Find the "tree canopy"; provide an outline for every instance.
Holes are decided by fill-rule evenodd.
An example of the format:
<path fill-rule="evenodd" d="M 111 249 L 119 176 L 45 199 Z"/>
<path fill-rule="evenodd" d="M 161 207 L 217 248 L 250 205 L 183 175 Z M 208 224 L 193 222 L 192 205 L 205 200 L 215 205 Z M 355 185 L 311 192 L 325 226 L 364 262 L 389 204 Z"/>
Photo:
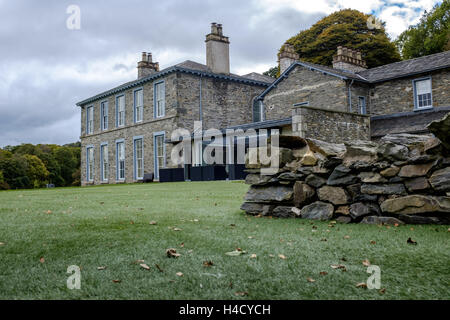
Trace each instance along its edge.
<path fill-rule="evenodd" d="M 441 4 L 437 4 L 429 13 L 425 11 L 417 25 L 411 26 L 398 37 L 396 43 L 402 55 L 402 59 L 410 59 L 450 50 L 450 0 L 444 0 Z"/>
<path fill-rule="evenodd" d="M 371 68 L 390 63 L 400 61 L 400 55 L 395 45 L 388 37 L 385 30 L 385 23 L 380 21 L 373 21 L 373 17 L 356 10 L 348 9 L 344 9 L 333 13 L 317 22 L 313 26 L 306 30 L 302 31 L 287 41 L 288 43 L 292 44 L 302 60 L 313 63 L 324 65 L 332 65 L 332 58 L 336 53 L 338 45 L 361 51 L 363 58 L 366 62 L 369 68 Z"/>
<path fill-rule="evenodd" d="M 8 189 L 35 188 L 44 187 L 48 182 L 57 186 L 71 186 L 80 184 L 80 150 L 79 143 L 62 146 L 41 144 L 37 145 L 28 144 L 24 144 L 16 146 L 7 146 L 3 149 L 0 148 L 0 189 Z"/>

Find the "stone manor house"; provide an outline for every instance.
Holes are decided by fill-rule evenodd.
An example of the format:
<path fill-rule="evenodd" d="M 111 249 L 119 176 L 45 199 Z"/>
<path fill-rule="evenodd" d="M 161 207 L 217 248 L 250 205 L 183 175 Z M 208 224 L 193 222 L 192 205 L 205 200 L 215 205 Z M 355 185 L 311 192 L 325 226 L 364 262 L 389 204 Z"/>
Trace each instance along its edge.
<path fill-rule="evenodd" d="M 171 149 L 180 141 L 171 141 L 170 136 L 176 128 L 185 128 L 193 133 L 195 121 L 200 121 L 203 128 L 255 130 L 258 135 L 261 129 L 279 129 L 282 134 L 314 138 L 332 142 L 341 142 L 352 139 L 376 139 L 386 134 L 395 132 L 422 133 L 427 132 L 426 125 L 450 111 L 450 51 L 368 69 L 360 52 L 338 46 L 332 68 L 301 61 L 291 45 L 285 44 L 279 55 L 280 77 L 276 79 L 256 73 L 252 73 L 240 76 L 230 73 L 229 38 L 223 35 L 222 24 L 212 23 L 211 32 L 206 37 L 206 65 L 188 60 L 162 70 L 157 62 L 153 62 L 152 55 L 144 52 L 137 66 L 138 76 L 136 80 L 128 82 L 77 103 L 81 110 L 81 169 L 82 185 L 133 182 L 141 181 L 145 174 L 153 173 L 156 180 L 167 181 L 168 168 L 174 168 L 173 180 L 204 180 L 209 174 L 209 179 L 242 179 L 242 165 L 206 166 L 200 156 L 205 144 L 194 146 L 192 152 L 193 164 L 174 166 L 169 160 Z"/>

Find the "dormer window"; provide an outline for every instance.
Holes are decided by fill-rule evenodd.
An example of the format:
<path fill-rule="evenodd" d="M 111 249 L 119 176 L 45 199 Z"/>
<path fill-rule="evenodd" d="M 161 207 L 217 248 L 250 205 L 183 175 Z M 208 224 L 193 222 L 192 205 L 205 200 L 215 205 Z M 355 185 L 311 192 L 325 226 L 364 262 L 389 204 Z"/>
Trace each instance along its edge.
<path fill-rule="evenodd" d="M 414 81 L 414 104 L 416 109 L 420 109 L 431 108 L 432 106 L 432 91 L 431 78 L 427 78 L 423 79 L 419 79 Z"/>

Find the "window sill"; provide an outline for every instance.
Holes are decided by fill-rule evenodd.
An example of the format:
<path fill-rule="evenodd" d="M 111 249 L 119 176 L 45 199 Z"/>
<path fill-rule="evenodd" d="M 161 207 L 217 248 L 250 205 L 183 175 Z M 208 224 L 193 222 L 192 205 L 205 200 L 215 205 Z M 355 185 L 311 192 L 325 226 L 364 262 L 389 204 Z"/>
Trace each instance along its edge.
<path fill-rule="evenodd" d="M 415 107 L 414 112 L 418 112 L 426 110 L 430 110 L 434 108 L 435 107 L 431 106 L 429 107 L 416 108 Z"/>

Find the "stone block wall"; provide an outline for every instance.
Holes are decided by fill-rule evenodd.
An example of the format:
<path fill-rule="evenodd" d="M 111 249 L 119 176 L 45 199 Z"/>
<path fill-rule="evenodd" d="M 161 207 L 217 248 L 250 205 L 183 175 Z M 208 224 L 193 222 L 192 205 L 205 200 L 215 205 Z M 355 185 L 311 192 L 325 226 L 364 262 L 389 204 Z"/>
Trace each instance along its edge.
<path fill-rule="evenodd" d="M 353 141 L 343 144 L 335 144 L 313 139 L 303 139 L 299 137 L 289 137 L 289 141 L 280 135 L 280 145 L 284 155 L 284 165 L 275 173 L 268 175 L 261 174 L 261 168 L 254 164 L 247 167 L 249 173 L 245 182 L 251 186 L 240 209 L 251 215 L 329 220 L 334 219 L 341 223 L 358 222 L 376 224 L 395 224 L 450 223 L 450 157 L 440 140 L 433 136 L 404 134 L 394 134 L 383 137 L 379 142 L 363 141 Z M 289 150 L 288 145 L 295 146 Z M 295 144 L 292 139 L 298 139 Z"/>
<path fill-rule="evenodd" d="M 301 106 L 293 109 L 292 114 L 292 128 L 294 133 L 304 138 L 311 138 L 334 143 L 340 143 L 352 140 L 370 140 L 370 116 L 355 113 L 343 112 L 318 108 L 305 106 Z"/>

